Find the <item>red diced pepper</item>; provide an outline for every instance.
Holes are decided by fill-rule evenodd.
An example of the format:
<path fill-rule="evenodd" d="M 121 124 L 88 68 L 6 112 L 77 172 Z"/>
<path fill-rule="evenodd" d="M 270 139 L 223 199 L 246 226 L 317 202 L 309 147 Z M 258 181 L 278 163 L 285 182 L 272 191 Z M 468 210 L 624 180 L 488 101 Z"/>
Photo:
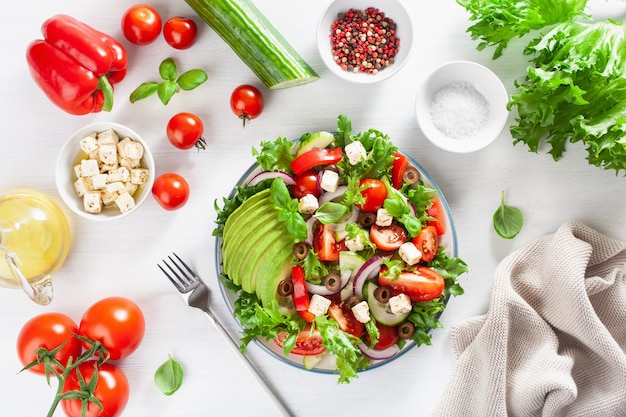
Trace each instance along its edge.
<path fill-rule="evenodd" d="M 304 270 L 301 265 L 295 265 L 292 269 L 293 290 L 292 295 L 293 302 L 296 309 L 302 318 L 309 323 L 313 321 L 315 317 L 312 313 L 308 311 L 310 303 L 308 291 L 306 290 Z"/>
<path fill-rule="evenodd" d="M 297 175 L 301 175 L 306 171 L 315 167 L 323 165 L 329 165 L 338 163 L 342 157 L 342 148 L 340 147 L 330 149 L 313 149 L 303 153 L 294 159 L 291 163 L 292 171 Z"/>

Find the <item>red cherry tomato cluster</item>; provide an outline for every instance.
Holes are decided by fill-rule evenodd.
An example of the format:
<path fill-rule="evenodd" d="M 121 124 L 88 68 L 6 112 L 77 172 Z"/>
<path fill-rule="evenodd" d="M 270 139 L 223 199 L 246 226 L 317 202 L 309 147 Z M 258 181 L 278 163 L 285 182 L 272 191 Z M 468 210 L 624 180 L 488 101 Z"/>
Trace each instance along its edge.
<path fill-rule="evenodd" d="M 132 301 L 123 297 L 109 297 L 97 301 L 86 310 L 78 324 L 68 315 L 56 312 L 44 313 L 34 317 L 24 324 L 18 336 L 16 345 L 18 356 L 21 362 L 29 371 L 40 374 L 56 375 L 62 385 L 62 393 L 75 390 L 84 391 L 85 387 L 78 374 L 83 378 L 84 384 L 88 384 L 97 371 L 98 379 L 92 394 L 102 403 L 104 412 L 93 401 L 88 403 L 86 414 L 82 414 L 83 405 L 81 399 L 65 399 L 60 402 L 68 417 L 76 417 L 84 415 L 91 417 L 101 416 L 116 417 L 122 413 L 128 401 L 130 389 L 127 377 L 119 366 L 108 361 L 125 359 L 138 348 L 145 334 L 145 320 L 141 309 Z M 94 357 L 92 351 L 95 341 L 105 348 L 109 355 L 105 361 L 100 361 L 96 358 L 105 353 L 97 350 Z"/>
<path fill-rule="evenodd" d="M 188 49 L 195 43 L 197 36 L 197 25 L 193 20 L 184 17 L 176 16 L 169 19 L 163 25 L 161 17 L 157 10 L 152 6 L 145 4 L 138 4 L 130 7 L 123 15 L 121 24 L 123 33 L 127 40 L 132 43 L 138 45 L 146 45 L 155 41 L 162 31 L 165 41 L 174 48 L 179 49 Z"/>

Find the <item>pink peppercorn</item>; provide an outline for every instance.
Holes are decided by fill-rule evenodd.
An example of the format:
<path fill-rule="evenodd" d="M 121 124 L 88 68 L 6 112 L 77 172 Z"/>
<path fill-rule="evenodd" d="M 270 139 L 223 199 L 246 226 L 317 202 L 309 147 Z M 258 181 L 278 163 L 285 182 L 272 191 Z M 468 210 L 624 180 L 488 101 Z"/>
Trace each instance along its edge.
<path fill-rule="evenodd" d="M 392 19 L 387 17 L 376 8 L 370 7 L 364 10 L 350 9 L 344 13 L 339 13 L 336 20 L 332 23 L 330 38 L 334 60 L 345 71 L 369 73 L 374 74 L 392 64 L 400 46 L 400 39 L 396 37 L 396 25 Z"/>

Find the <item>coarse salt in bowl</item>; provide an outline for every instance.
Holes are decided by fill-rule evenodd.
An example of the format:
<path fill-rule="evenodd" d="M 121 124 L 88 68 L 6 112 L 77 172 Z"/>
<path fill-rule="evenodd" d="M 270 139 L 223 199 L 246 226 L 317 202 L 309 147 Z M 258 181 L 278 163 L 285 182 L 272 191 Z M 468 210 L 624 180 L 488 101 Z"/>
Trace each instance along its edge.
<path fill-rule="evenodd" d="M 403 5 L 397 0 L 374 1 L 368 0 L 335 0 L 328 7 L 322 15 L 318 22 L 317 33 L 317 44 L 319 53 L 323 62 L 332 73 L 343 79 L 362 84 L 373 83 L 387 79 L 399 71 L 407 61 L 412 48 L 413 38 L 413 31 L 410 17 Z M 338 19 L 338 14 L 347 12 L 351 9 L 363 11 L 369 8 L 375 8 L 387 18 L 391 19 L 395 25 L 395 35 L 399 40 L 399 45 L 393 62 L 379 70 L 374 71 L 374 67 L 366 72 L 360 71 L 356 72 L 344 69 L 335 61 L 332 44 L 330 39 L 332 23 Z"/>
<path fill-rule="evenodd" d="M 480 64 L 468 61 L 454 61 L 443 65 L 433 71 L 418 90 L 416 101 L 416 116 L 420 128 L 428 140 L 440 148 L 451 152 L 466 153 L 477 151 L 492 143 L 502 132 L 508 117 L 507 105 L 509 96 L 501 80 L 492 71 Z"/>

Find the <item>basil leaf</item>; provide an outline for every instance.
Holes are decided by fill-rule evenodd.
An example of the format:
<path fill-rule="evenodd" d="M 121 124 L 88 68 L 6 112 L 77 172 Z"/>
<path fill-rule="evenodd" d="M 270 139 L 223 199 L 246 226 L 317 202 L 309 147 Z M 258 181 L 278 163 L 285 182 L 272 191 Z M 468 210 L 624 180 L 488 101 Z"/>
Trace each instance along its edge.
<path fill-rule="evenodd" d="M 158 388 L 167 396 L 171 395 L 179 389 L 182 384 L 183 376 L 183 371 L 181 365 L 168 354 L 168 360 L 157 369 L 154 376 L 154 381 Z"/>
<path fill-rule="evenodd" d="M 178 84 L 181 89 L 186 91 L 191 90 L 197 87 L 206 81 L 208 77 L 206 72 L 200 69 L 193 69 L 188 71 L 187 71 L 180 75 L 177 81 Z"/>
<path fill-rule="evenodd" d="M 130 98 L 130 103 L 135 103 L 136 101 L 144 99 L 154 94 L 157 90 L 159 83 L 153 82 L 145 82 L 140 85 L 131 93 Z"/>
<path fill-rule="evenodd" d="M 502 191 L 502 195 L 501 204 L 494 214 L 493 217 L 493 222 L 494 228 L 498 235 L 506 239 L 513 239 L 520 231 L 523 224 L 523 216 L 521 212 L 518 208 L 505 205 L 504 200 L 504 191 Z"/>
<path fill-rule="evenodd" d="M 176 81 L 177 71 L 176 65 L 172 58 L 168 58 L 161 62 L 159 69 L 159 73 L 162 79 L 166 81 L 172 81 L 172 82 Z"/>
<path fill-rule="evenodd" d="M 175 82 L 169 81 L 164 81 L 158 85 L 157 90 L 157 94 L 159 98 L 164 105 L 167 105 L 172 97 L 177 91 L 177 86 Z"/>
<path fill-rule="evenodd" d="M 344 205 L 340 203 L 332 202 L 326 202 L 319 207 L 315 214 L 315 216 L 321 223 L 326 224 L 335 223 L 348 212 L 348 208 Z"/>

